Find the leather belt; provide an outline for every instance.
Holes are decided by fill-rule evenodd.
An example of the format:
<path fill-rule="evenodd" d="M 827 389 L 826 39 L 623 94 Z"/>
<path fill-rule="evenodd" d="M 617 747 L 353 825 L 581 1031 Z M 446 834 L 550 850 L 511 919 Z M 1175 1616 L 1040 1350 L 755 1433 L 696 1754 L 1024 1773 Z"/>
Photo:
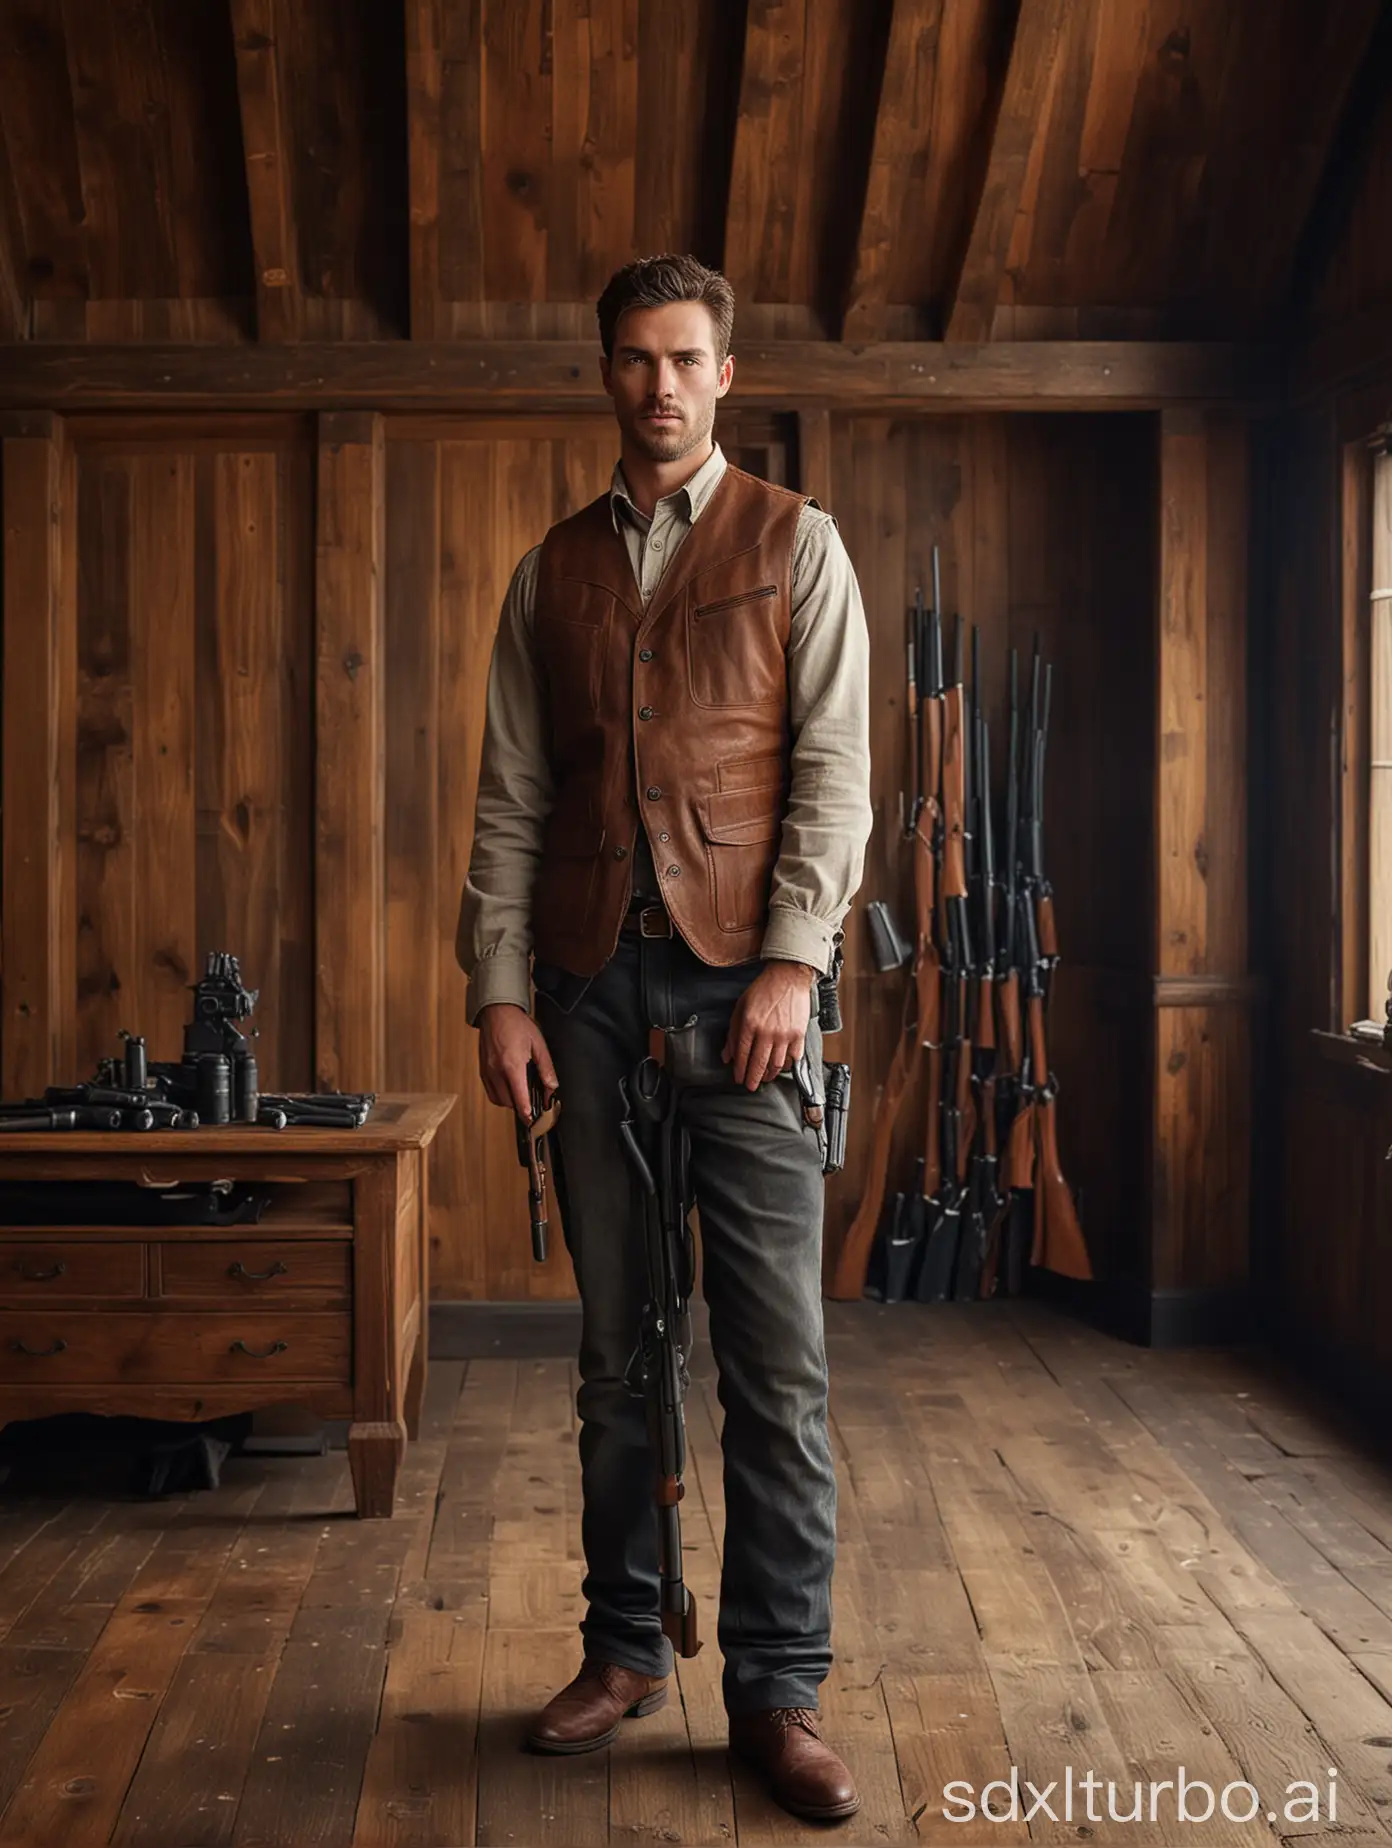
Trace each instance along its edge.
<path fill-rule="evenodd" d="M 625 933 L 636 934 L 646 938 L 670 938 L 673 934 L 673 924 L 665 906 L 658 902 L 632 905 L 624 917 L 621 928 Z"/>

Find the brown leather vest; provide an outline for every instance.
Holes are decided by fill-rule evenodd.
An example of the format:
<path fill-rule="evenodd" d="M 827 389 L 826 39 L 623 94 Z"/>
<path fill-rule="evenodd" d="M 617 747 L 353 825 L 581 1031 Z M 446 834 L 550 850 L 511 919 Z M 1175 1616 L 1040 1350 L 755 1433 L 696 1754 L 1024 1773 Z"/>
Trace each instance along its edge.
<path fill-rule="evenodd" d="M 664 574 L 646 612 L 607 493 L 549 531 L 541 548 L 536 589 L 535 640 L 545 691 L 549 754 L 556 792 L 532 903 L 535 956 L 581 975 L 595 974 L 613 953 L 629 898 L 637 826 L 645 827 L 666 906 L 686 942 L 709 964 L 727 965 L 759 955 L 789 784 L 790 750 L 786 649 L 790 631 L 792 545 L 804 498 L 728 466 Z"/>

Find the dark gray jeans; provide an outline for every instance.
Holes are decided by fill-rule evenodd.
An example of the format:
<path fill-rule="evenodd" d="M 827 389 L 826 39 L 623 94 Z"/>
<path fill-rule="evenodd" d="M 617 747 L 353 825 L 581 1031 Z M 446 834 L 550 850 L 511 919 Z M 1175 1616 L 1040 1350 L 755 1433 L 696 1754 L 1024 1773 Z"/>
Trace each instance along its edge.
<path fill-rule="evenodd" d="M 660 1628 L 654 1487 L 643 1402 L 624 1387 L 645 1294 L 641 1201 L 619 1136 L 619 1082 L 648 1051 L 649 1026 L 678 1027 L 698 1015 L 699 1084 L 682 1089 L 702 1241 L 702 1277 L 722 1405 L 726 1523 L 718 1627 L 725 1705 L 732 1714 L 783 1706 L 815 1707 L 830 1664 L 830 1585 L 835 1549 L 836 1486 L 827 1433 L 827 1377 L 821 1299 L 823 1180 L 814 1132 L 802 1124 L 797 1086 L 785 1075 L 751 1093 L 736 1084 L 718 1058 L 733 1004 L 761 967 L 757 960 L 721 970 L 701 962 L 680 938 L 645 940 L 624 934 L 615 955 L 587 985 L 543 963 L 536 968 L 537 1016 L 555 1061 L 563 1104 L 557 1130 L 565 1189 L 565 1229 L 583 1305 L 579 1396 L 587 1614 L 581 1625 L 586 1655 L 655 1676 L 671 1671 L 671 1648 Z M 821 1059 L 821 1039 L 814 1009 L 808 1032 L 808 1057 Z"/>

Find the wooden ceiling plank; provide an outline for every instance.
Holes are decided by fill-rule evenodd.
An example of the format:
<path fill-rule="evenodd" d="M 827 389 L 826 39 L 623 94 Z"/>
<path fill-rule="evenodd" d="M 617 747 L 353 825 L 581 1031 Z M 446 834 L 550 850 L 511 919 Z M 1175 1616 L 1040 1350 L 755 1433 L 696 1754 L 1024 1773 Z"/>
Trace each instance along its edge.
<path fill-rule="evenodd" d="M 946 338 L 951 342 L 987 339 L 999 297 L 1018 207 L 1039 128 L 1049 97 L 1067 10 L 1067 0 L 1022 0 L 984 181 L 961 270 L 945 319 Z"/>
<path fill-rule="evenodd" d="M 156 401 L 167 410 L 184 409 L 421 408 L 494 411 L 534 409 L 607 411 L 591 339 L 439 342 L 381 341 L 224 346 L 0 343 L 0 411 L 138 409 Z M 1273 350 L 1251 346 L 1135 341 L 1068 341 L 973 343 L 890 342 L 861 348 L 826 340 L 742 341 L 731 408 L 845 406 L 849 408 L 1149 408 L 1169 403 L 1265 402 L 1279 395 L 1279 366 Z"/>
<path fill-rule="evenodd" d="M 884 338 L 894 253 L 911 194 L 919 189 L 932 149 L 932 127 L 944 0 L 894 0 L 875 126 L 870 168 L 842 334 L 847 341 L 869 342 Z"/>
<path fill-rule="evenodd" d="M 709 40 L 708 21 L 700 8 L 661 5 L 645 0 L 639 12 L 639 63 L 642 77 L 637 102 L 635 196 L 635 249 L 642 255 L 656 255 L 696 246 L 701 163 L 696 156 L 700 145 L 701 83 Z"/>
<path fill-rule="evenodd" d="M 303 329 L 303 293 L 300 274 L 283 71 L 276 35 L 275 0 L 229 0 L 234 38 L 256 281 L 257 331 L 262 341 L 283 342 L 300 339 Z"/>
<path fill-rule="evenodd" d="M 409 330 L 414 339 L 430 339 L 440 333 L 440 202 L 443 141 L 442 98 L 444 62 L 442 0 L 405 0 L 409 198 Z"/>
<path fill-rule="evenodd" d="M 808 0 L 749 0 L 739 101 L 726 218 L 723 268 L 739 298 L 749 303 L 787 301 L 794 238 L 798 166 L 801 158 L 802 114 Z"/>
<path fill-rule="evenodd" d="M 1249 306 L 1271 313 L 1283 307 L 1290 292 L 1296 256 L 1311 218 L 1361 68 L 1386 10 L 1380 0 L 1345 0 L 1337 6 L 1325 1 L 1323 43 L 1311 48 L 1310 81 L 1299 86 L 1299 108 L 1281 114 L 1291 130 L 1280 141 L 1274 170 L 1267 177 L 1273 196 L 1281 201 L 1280 211 L 1264 214 L 1268 236 L 1260 258 L 1246 273 Z"/>
<path fill-rule="evenodd" d="M 12 165 L 7 142 L 0 128 L 0 340 L 19 340 L 28 336 L 30 331 L 23 235 Z"/>
<path fill-rule="evenodd" d="M 581 150 L 578 229 L 580 298 L 598 297 L 613 271 L 634 255 L 636 153 L 638 130 L 638 0 L 589 0 L 587 116 Z"/>
<path fill-rule="evenodd" d="M 29 0 L 25 6 L 11 9 L 0 42 L 0 119 L 11 160 L 31 289 L 36 299 L 67 298 L 77 310 L 89 291 L 88 243 L 75 134 L 73 104 L 59 0 Z"/>
<path fill-rule="evenodd" d="M 110 299 L 173 298 L 180 294 L 172 202 L 175 190 L 167 97 L 163 90 L 159 35 L 147 0 L 132 0 L 124 7 L 82 5 L 81 0 L 64 0 L 63 17 L 85 220 L 88 231 L 92 297 Z"/>
<path fill-rule="evenodd" d="M 1071 226 L 1069 255 L 1088 271 L 1097 251 L 1106 238 L 1145 52 L 1148 12 L 1146 4 L 1099 7 L 1091 79 L 1086 102 L 1079 149 L 1079 179 L 1087 194 Z"/>

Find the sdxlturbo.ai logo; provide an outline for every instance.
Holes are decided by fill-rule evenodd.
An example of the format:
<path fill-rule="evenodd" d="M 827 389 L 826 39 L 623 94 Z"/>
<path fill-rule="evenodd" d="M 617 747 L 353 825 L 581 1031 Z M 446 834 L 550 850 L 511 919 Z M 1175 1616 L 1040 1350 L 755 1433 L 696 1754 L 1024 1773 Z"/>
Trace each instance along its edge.
<path fill-rule="evenodd" d="M 949 1822 L 965 1822 L 980 1817 L 993 1822 L 1015 1822 L 1041 1816 L 1053 1821 L 1130 1822 L 1173 1820 L 1182 1823 L 1205 1823 L 1217 1812 L 1232 1822 L 1251 1822 L 1264 1808 L 1258 1789 L 1246 1780 L 1233 1780 L 1216 1791 L 1205 1779 L 1189 1779 L 1182 1764 L 1175 1780 L 1136 1781 L 1129 1790 L 1112 1778 L 1104 1781 L 1091 1771 L 1075 1780 L 1072 1766 L 1066 1767 L 1061 1800 L 1057 1778 L 1040 1789 L 1011 1765 L 1010 1776 L 983 1784 L 978 1797 L 970 1780 L 954 1780 L 944 1787 L 942 1816 Z M 1295 1780 L 1285 1786 L 1282 1808 L 1265 1808 L 1266 1821 L 1309 1824 L 1336 1821 L 1336 1767 L 1328 1767 L 1328 1782 L 1324 1788 L 1311 1780 Z M 999 1808 L 996 1793 L 1005 1793 L 1010 1807 Z M 1094 1800 L 1105 1792 L 1105 1809 L 1094 1808 Z M 1164 1792 L 1175 1793 L 1168 1802 L 1161 1802 Z M 1075 1794 L 1081 1802 L 1075 1811 Z"/>

